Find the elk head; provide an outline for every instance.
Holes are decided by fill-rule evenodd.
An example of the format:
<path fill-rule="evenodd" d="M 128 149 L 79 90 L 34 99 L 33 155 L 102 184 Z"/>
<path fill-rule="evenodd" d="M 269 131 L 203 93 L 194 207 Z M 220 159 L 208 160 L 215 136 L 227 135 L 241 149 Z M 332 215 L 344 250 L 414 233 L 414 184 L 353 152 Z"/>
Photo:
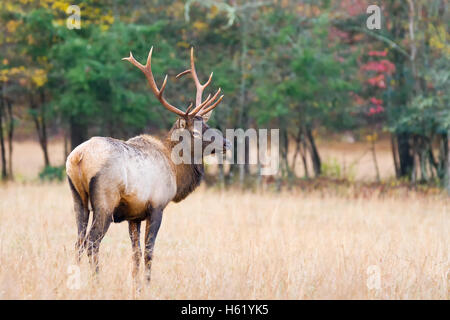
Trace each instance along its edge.
<path fill-rule="evenodd" d="M 180 73 L 176 77 L 177 79 L 187 74 L 191 75 L 194 81 L 196 88 L 196 92 L 195 107 L 192 102 L 187 108 L 185 112 L 169 103 L 163 95 L 167 82 L 167 74 L 160 88 L 156 84 L 151 68 L 151 62 L 153 46 L 149 52 L 145 67 L 136 60 L 130 51 L 130 57 L 121 59 L 130 62 L 144 73 L 147 79 L 151 89 L 154 94 L 163 106 L 170 111 L 178 115 L 178 118 L 172 127 L 171 132 L 174 130 L 187 130 L 191 138 L 191 146 L 193 146 L 196 139 L 202 139 L 203 135 L 209 128 L 207 122 L 212 114 L 212 110 L 219 105 L 224 96 L 219 96 L 221 89 L 219 88 L 212 97 L 210 93 L 205 100 L 202 100 L 203 91 L 212 82 L 213 73 L 211 73 L 208 80 L 203 84 L 200 83 L 196 72 L 194 60 L 194 50 L 191 48 L 190 68 Z M 216 146 L 220 142 L 222 146 L 221 152 L 223 153 L 230 148 L 230 142 L 221 135 L 221 141 L 214 141 Z M 205 155 L 203 151 L 210 142 L 202 140 L 202 147 L 202 154 Z"/>

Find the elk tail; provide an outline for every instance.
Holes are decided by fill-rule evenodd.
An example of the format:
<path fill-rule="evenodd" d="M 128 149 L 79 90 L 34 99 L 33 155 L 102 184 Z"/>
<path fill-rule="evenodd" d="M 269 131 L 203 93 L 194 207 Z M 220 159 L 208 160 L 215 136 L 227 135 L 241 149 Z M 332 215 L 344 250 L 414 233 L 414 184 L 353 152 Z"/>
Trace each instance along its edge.
<path fill-rule="evenodd" d="M 84 206 L 88 209 L 88 195 L 87 191 L 83 187 L 83 177 L 82 172 L 81 163 L 83 159 L 83 152 L 79 150 L 75 149 L 68 157 L 66 163 L 66 172 L 69 179 L 69 182 L 74 189 L 78 194 Z"/>

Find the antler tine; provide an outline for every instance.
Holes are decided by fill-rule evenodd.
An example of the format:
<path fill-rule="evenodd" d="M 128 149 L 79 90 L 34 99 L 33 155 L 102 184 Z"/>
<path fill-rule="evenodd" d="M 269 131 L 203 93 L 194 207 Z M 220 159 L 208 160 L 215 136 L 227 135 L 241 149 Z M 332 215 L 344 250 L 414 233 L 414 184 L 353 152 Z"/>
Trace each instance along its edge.
<path fill-rule="evenodd" d="M 191 47 L 191 65 L 190 72 L 194 80 L 196 87 L 197 90 L 196 95 L 196 108 L 194 109 L 198 112 L 197 108 L 202 104 L 202 95 L 204 90 L 210 83 L 212 79 L 213 73 L 211 73 L 209 78 L 207 82 L 206 83 L 202 85 L 199 80 L 196 71 L 195 66 L 194 53 L 194 49 L 195 48 Z M 181 73 L 183 74 L 187 73 L 186 71 Z"/>
<path fill-rule="evenodd" d="M 214 104 L 207 108 L 202 109 L 200 113 L 201 117 L 202 116 L 210 111 L 219 105 L 219 104 L 222 100 L 224 96 L 225 95 L 221 95 L 219 98 Z"/>
<path fill-rule="evenodd" d="M 126 60 L 130 62 L 144 73 L 147 79 L 152 91 L 158 99 L 163 106 L 170 111 L 175 113 L 181 116 L 185 116 L 185 112 L 170 104 L 163 96 L 163 92 L 166 86 L 167 82 L 167 74 L 160 89 L 159 90 L 157 86 L 152 73 L 151 66 L 151 61 L 153 46 L 152 46 L 149 52 L 147 59 L 146 65 L 144 66 L 136 60 L 133 56 L 131 52 L 129 57 L 121 59 Z"/>
<path fill-rule="evenodd" d="M 185 114 L 185 116 L 188 116 L 191 109 L 192 109 L 193 105 L 192 101 L 189 106 L 187 108 Z"/>
<path fill-rule="evenodd" d="M 191 111 L 193 104 L 191 103 L 186 111 L 184 112 L 167 102 L 163 96 L 163 93 L 166 87 L 168 76 L 166 75 L 159 90 L 155 80 L 151 68 L 151 62 L 153 47 L 151 47 L 148 55 L 146 64 L 145 66 L 140 63 L 133 57 L 132 52 L 130 52 L 130 56 L 122 59 L 130 62 L 144 73 L 147 79 L 152 91 L 165 108 L 181 116 L 193 116 L 200 112 L 202 116 L 216 107 L 220 103 L 223 98 L 223 94 L 217 101 L 216 99 L 221 91 L 220 87 L 215 94 L 211 98 L 211 94 L 209 94 L 205 101 L 202 102 L 202 95 L 205 88 L 211 83 L 213 75 L 212 71 L 207 81 L 202 85 L 199 80 L 195 69 L 194 48 L 191 46 L 191 68 L 179 73 L 175 78 L 179 78 L 189 73 L 192 75 L 196 88 L 196 97 L 195 108 Z M 214 104 L 210 104 L 214 102 Z"/>
<path fill-rule="evenodd" d="M 194 53 L 194 49 L 195 48 L 191 47 L 190 60 L 190 68 L 180 73 L 176 77 L 177 79 L 185 75 L 190 73 L 194 81 L 196 88 L 196 99 L 195 108 L 189 114 L 189 116 L 193 116 L 199 112 L 203 109 L 207 108 L 217 97 L 221 90 L 220 87 L 212 98 L 208 95 L 207 99 L 202 102 L 202 95 L 205 88 L 211 83 L 213 75 L 212 71 L 207 81 L 202 85 L 199 80 L 196 72 L 195 65 Z"/>
<path fill-rule="evenodd" d="M 213 73 L 212 71 L 208 80 L 203 86 L 203 88 L 205 88 L 209 85 L 212 80 L 213 74 Z"/>
<path fill-rule="evenodd" d="M 220 92 L 221 92 L 221 88 L 220 87 L 211 99 L 210 98 L 210 94 L 208 97 L 203 103 L 195 108 L 190 114 L 190 115 L 194 115 L 196 114 L 203 109 L 208 107 L 217 97 Z"/>
<path fill-rule="evenodd" d="M 158 97 L 162 97 L 163 92 L 166 86 L 167 82 L 168 75 L 166 75 L 164 79 L 163 83 L 160 90 L 159 89 L 159 93 Z"/>
<path fill-rule="evenodd" d="M 188 69 L 180 73 L 176 76 L 177 79 L 181 77 L 186 74 L 190 73 L 191 71 L 191 69 Z"/>
<path fill-rule="evenodd" d="M 191 68 L 190 70 L 196 86 L 197 88 L 201 88 L 202 86 L 198 78 L 195 67 L 194 54 L 194 49 L 195 48 L 191 47 L 190 60 Z"/>
<path fill-rule="evenodd" d="M 196 107 L 197 110 L 197 108 L 199 109 L 203 108 L 209 101 L 210 103 L 211 95 L 212 94 L 208 94 L 208 95 L 205 101 L 203 102 L 202 103 L 200 106 Z"/>
<path fill-rule="evenodd" d="M 146 63 L 146 67 L 149 67 L 151 72 L 151 57 L 152 59 L 153 46 L 152 46 L 149 52 Z"/>

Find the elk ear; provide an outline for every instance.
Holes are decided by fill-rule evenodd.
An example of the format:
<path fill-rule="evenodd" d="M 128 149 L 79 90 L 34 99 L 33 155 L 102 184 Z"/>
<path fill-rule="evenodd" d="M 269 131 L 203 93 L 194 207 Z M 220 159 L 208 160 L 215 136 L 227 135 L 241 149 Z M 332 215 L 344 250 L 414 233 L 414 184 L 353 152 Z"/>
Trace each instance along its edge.
<path fill-rule="evenodd" d="M 181 118 L 179 119 L 178 120 L 178 128 L 184 129 L 186 126 L 186 120 L 182 118 Z"/>
<path fill-rule="evenodd" d="M 206 123 L 208 121 L 212 114 L 213 110 L 210 111 L 206 113 L 207 114 L 202 115 L 203 121 Z"/>

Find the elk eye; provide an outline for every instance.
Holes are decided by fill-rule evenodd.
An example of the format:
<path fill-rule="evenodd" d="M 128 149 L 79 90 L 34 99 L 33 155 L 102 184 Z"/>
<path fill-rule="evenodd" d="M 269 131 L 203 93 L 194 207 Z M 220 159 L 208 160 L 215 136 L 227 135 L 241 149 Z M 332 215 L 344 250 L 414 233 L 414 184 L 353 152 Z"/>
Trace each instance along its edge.
<path fill-rule="evenodd" d="M 179 119 L 179 128 L 185 128 L 186 124 L 186 123 L 185 119 Z"/>

